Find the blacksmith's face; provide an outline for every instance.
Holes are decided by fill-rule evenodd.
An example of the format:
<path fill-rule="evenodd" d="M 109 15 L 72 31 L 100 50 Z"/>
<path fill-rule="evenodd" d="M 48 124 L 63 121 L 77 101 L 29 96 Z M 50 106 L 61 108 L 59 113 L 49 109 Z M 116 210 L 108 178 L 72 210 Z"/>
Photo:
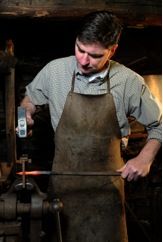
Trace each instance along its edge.
<path fill-rule="evenodd" d="M 88 75 L 92 73 L 100 72 L 101 70 L 105 69 L 106 65 L 108 62 L 108 61 L 113 55 L 117 47 L 117 45 L 112 46 L 109 48 L 105 48 L 98 43 L 86 44 L 84 44 L 77 39 L 75 45 L 75 55 L 77 60 L 77 64 L 80 71 L 84 74 Z"/>

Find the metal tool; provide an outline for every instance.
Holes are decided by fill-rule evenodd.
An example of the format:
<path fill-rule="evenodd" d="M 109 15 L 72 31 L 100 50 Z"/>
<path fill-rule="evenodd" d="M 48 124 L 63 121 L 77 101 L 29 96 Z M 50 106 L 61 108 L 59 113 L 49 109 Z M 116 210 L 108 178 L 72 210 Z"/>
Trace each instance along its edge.
<path fill-rule="evenodd" d="M 19 138 L 23 138 L 27 137 L 27 125 L 26 116 L 26 112 L 25 108 L 24 108 L 20 106 L 19 106 L 17 110 L 18 116 L 18 134 Z"/>
<path fill-rule="evenodd" d="M 58 242 L 62 242 L 62 234 L 60 220 L 60 212 L 63 208 L 63 204 L 59 198 L 56 198 L 50 201 L 48 199 L 47 194 L 42 192 L 36 183 L 32 178 L 29 178 L 25 188 L 27 192 L 24 192 L 24 188 L 21 179 L 15 180 L 8 192 L 1 195 L 0 198 L 0 241 L 8 241 L 17 242 L 16 238 L 21 239 L 22 242 L 27 242 L 30 238 L 30 242 L 36 241 L 39 242 L 43 241 L 40 236 L 43 231 L 42 228 L 42 218 L 50 214 L 56 215 L 57 219 L 57 228 L 56 233 L 58 238 Z M 28 238 L 24 238 L 25 235 Z M 28 196 L 23 196 L 26 194 Z"/>
<path fill-rule="evenodd" d="M 85 171 L 78 172 L 80 171 L 62 171 L 58 172 L 52 171 L 39 171 L 35 170 L 37 171 L 24 171 L 18 172 L 15 174 L 20 175 L 34 176 L 45 175 L 55 175 L 72 176 L 120 176 L 121 174 L 120 172 L 112 171 L 101 171 L 97 172 Z"/>

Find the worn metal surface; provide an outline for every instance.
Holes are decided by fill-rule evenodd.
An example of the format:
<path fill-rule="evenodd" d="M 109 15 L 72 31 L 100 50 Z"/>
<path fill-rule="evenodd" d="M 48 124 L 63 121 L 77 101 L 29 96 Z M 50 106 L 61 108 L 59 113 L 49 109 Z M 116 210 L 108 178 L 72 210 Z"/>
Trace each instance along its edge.
<path fill-rule="evenodd" d="M 145 75 L 143 76 L 145 80 L 145 81 L 147 84 L 152 93 L 161 104 L 162 102 L 162 75 Z"/>
<path fill-rule="evenodd" d="M 36 183 L 31 179 L 26 182 L 25 190 L 22 181 L 18 178 L 12 185 L 10 189 L 5 193 L 0 196 L 0 240 L 5 241 L 18 242 L 33 242 L 37 241 L 39 242 L 43 241 L 44 233 L 42 233 L 42 223 L 44 216 L 50 214 L 57 215 L 57 224 L 60 225 L 60 211 L 63 207 L 62 203 L 59 199 L 55 199 L 50 202 L 47 199 L 47 195 L 41 192 Z M 54 232 L 59 235 L 57 236 L 60 238 L 59 242 L 63 241 L 62 240 L 62 235 L 61 231 L 58 225 L 58 229 Z"/>

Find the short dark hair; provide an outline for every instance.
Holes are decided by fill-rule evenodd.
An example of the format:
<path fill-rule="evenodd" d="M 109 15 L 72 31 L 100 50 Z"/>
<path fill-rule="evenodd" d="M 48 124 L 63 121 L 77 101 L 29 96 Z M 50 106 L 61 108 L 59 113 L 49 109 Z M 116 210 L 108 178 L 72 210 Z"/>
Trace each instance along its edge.
<path fill-rule="evenodd" d="M 121 21 L 112 13 L 108 11 L 95 11 L 97 12 L 88 13 L 90 14 L 86 15 L 81 23 L 81 27 L 77 35 L 78 40 L 85 44 L 100 43 L 103 47 L 107 48 L 112 45 L 118 43 L 118 42 L 122 29 Z"/>

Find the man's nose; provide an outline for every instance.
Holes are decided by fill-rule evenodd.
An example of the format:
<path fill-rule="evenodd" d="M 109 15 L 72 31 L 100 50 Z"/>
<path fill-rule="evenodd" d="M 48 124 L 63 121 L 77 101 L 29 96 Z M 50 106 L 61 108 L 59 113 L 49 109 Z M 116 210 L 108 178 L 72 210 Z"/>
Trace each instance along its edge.
<path fill-rule="evenodd" d="M 84 65 L 82 66 L 89 64 L 90 60 L 89 61 L 89 57 L 87 53 L 84 53 L 81 58 L 81 62 L 80 60 L 81 64 L 82 65 Z"/>

